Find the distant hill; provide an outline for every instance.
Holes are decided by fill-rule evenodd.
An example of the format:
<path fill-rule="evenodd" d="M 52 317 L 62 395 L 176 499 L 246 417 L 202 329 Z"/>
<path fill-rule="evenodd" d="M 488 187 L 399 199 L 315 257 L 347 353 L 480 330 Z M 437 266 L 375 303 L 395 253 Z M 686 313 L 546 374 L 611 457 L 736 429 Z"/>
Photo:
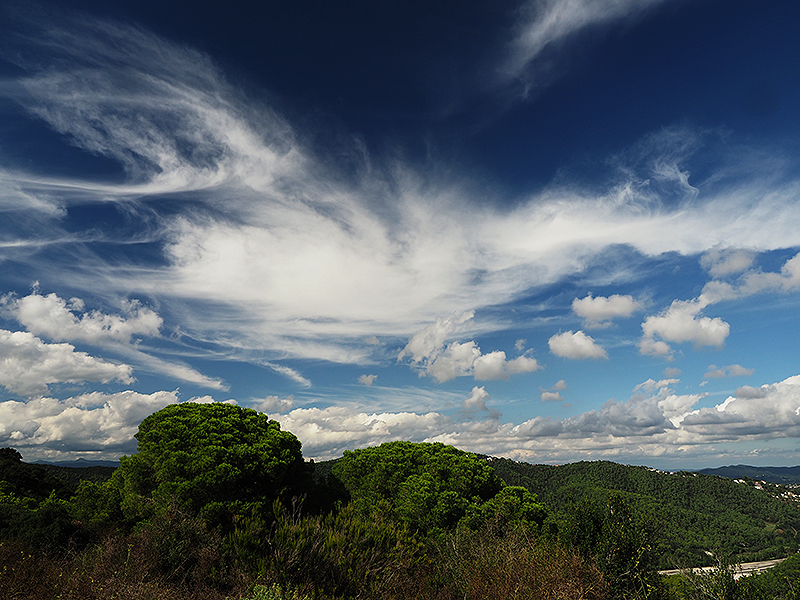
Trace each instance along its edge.
<path fill-rule="evenodd" d="M 742 479 L 746 478 L 763 481 L 775 484 L 800 484 L 800 466 L 786 467 L 760 467 L 745 465 L 733 465 L 716 468 L 710 468 L 699 471 L 700 473 L 734 479 Z"/>
<path fill-rule="evenodd" d="M 99 460 L 89 460 L 82 458 L 69 461 L 37 461 L 31 464 L 51 465 L 54 466 L 75 468 L 94 467 L 104 467 L 115 468 L 119 467 L 119 461 Z"/>
<path fill-rule="evenodd" d="M 602 503 L 611 492 L 622 493 L 638 515 L 649 518 L 659 525 L 661 558 L 659 568 L 675 568 L 712 562 L 707 552 L 730 555 L 741 562 L 782 557 L 796 550 L 800 544 L 800 505 L 775 497 L 769 491 L 757 489 L 752 483 L 744 484 L 722 477 L 691 472 L 667 473 L 640 466 L 627 466 L 605 461 L 581 462 L 559 466 L 537 465 L 496 458 L 488 458 L 499 476 L 510 485 L 521 485 L 533 492 L 554 512 L 568 514 L 584 497 Z"/>
<path fill-rule="evenodd" d="M 59 498 L 66 499 L 73 494 L 82 480 L 87 480 L 99 483 L 109 479 L 118 465 L 114 463 L 100 464 L 90 461 L 73 461 L 67 464 L 27 463 L 21 460 L 21 455 L 12 449 L 4 448 L 0 453 L 0 493 L 11 493 L 22 498 L 30 498 L 38 502 L 44 500 L 54 491 Z"/>

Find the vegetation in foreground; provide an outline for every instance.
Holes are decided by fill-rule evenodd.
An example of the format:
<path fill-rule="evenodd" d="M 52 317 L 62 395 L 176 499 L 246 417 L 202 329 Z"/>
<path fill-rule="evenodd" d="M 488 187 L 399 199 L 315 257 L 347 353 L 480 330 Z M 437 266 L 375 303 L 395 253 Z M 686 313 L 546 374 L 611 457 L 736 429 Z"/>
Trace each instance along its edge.
<path fill-rule="evenodd" d="M 655 571 L 664 554 L 663 522 L 641 507 L 642 492 L 571 484 L 571 496 L 564 506 L 532 492 L 534 479 L 528 471 L 517 480 L 528 485 L 508 485 L 508 464 L 479 457 L 445 445 L 396 442 L 346 453 L 339 461 L 316 466 L 303 460 L 299 440 L 261 413 L 228 404 L 181 404 L 168 407 L 143 420 L 137 433 L 138 453 L 121 459 L 120 468 L 79 480 L 39 465 L 28 465 L 14 449 L 0 449 L 0 596 L 10 599 L 254 599 L 394 599 L 447 600 L 507 598 L 544 599 L 797 598 L 800 564 L 795 555 L 764 575 L 734 582 L 726 566 L 707 576 L 663 578 Z M 780 534 L 786 544 L 797 543 L 796 537 Z"/>

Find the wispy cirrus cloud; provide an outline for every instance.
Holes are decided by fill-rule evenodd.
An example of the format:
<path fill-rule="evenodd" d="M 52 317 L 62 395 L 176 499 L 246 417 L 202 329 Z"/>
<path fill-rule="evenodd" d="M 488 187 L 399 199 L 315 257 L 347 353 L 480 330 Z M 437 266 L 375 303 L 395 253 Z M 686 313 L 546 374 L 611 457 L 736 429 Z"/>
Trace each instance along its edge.
<path fill-rule="evenodd" d="M 153 260 L 110 260 L 84 240 L 66 237 L 56 212 L 49 235 L 65 239 L 51 255 L 33 246 L 22 262 L 36 278 L 125 297 L 132 288 L 157 301 L 181 329 L 198 340 L 232 349 L 267 351 L 269 364 L 287 356 L 336 362 L 369 363 L 376 349 L 363 341 L 373 336 L 407 339 L 443 315 L 503 305 L 581 271 L 610 246 L 622 245 L 649 257 L 667 252 L 700 253 L 732 238 L 749 247 L 774 248 L 800 244 L 800 213 L 795 206 L 800 185 L 765 157 L 764 169 L 744 180 L 735 167 L 742 161 L 685 127 L 666 128 L 646 137 L 633 152 L 619 154 L 604 185 L 561 180 L 530 196 L 510 199 L 479 192 L 469 176 L 432 176 L 414 164 L 392 159 L 386 169 L 365 170 L 346 183 L 335 167 L 303 145 L 304 134 L 271 107 L 235 89 L 209 57 L 136 28 L 100 20 L 68 18 L 60 24 L 42 22 L 40 34 L 16 43 L 36 49 L 37 60 L 21 63 L 29 74 L 19 79 L 16 95 L 39 118 L 81 150 L 112 159 L 126 171 L 123 180 L 53 177 L 16 170 L 3 173 L 5 184 L 58 207 L 87 202 L 112 203 L 126 212 L 130 238 L 144 237 L 155 250 Z M 535 49 L 590 24 L 615 19 L 656 3 L 617 2 L 598 7 L 586 2 L 544 3 L 528 47 Z M 533 358 L 508 359 L 458 341 L 439 362 L 441 380 L 477 371 L 488 380 L 534 369 Z M 688 164 L 705 143 L 725 167 L 697 182 L 690 181 Z M 660 336 L 653 321 L 652 350 L 665 353 L 669 339 Z M 16 243 L 43 243 L 40 231 L 35 239 L 17 236 Z M 597 302 L 583 308 L 600 317 Z"/>
<path fill-rule="evenodd" d="M 510 45 L 509 57 L 499 70 L 506 78 L 526 81 L 525 92 L 529 91 L 530 86 L 540 86 L 549 82 L 538 80 L 547 74 L 543 65 L 537 71 L 534 64 L 549 50 L 584 29 L 639 17 L 648 10 L 666 1 L 664 0 L 529 0 L 520 9 L 521 18 L 514 38 Z"/>

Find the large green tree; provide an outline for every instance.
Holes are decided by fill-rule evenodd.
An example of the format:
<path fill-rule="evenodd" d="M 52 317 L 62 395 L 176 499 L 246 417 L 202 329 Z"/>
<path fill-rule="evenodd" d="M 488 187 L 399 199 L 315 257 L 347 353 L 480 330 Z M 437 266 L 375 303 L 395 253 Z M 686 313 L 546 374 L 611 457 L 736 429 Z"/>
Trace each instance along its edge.
<path fill-rule="evenodd" d="M 397 518 L 415 528 L 426 530 L 436 528 L 451 529 L 464 517 L 470 507 L 485 502 L 496 495 L 504 485 L 487 461 L 475 455 L 441 443 L 416 443 L 399 441 L 386 443 L 381 446 L 346 452 L 333 468 L 334 475 L 340 479 L 351 495 L 353 501 L 371 509 L 385 505 Z"/>
<path fill-rule="evenodd" d="M 268 512 L 275 499 L 288 500 L 305 480 L 306 468 L 302 457 L 300 441 L 291 433 L 281 430 L 279 423 L 254 410 L 228 404 L 183 403 L 169 406 L 147 417 L 140 425 L 137 434 L 138 452 L 130 457 L 123 457 L 111 484 L 119 492 L 123 512 L 129 520 L 136 521 L 147 517 L 160 508 L 171 506 L 192 515 L 199 515 L 212 525 L 229 523 L 236 514 Z"/>

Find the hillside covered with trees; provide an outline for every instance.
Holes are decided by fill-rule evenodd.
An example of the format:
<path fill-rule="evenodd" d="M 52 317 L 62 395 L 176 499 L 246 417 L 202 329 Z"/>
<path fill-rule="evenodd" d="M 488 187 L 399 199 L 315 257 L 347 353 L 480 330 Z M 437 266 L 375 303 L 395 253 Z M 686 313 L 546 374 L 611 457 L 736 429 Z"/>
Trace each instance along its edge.
<path fill-rule="evenodd" d="M 318 464 L 303 459 L 299 440 L 262 413 L 232 405 L 185 403 L 168 407 L 144 419 L 137 434 L 138 452 L 120 460 L 119 469 L 88 468 L 77 472 L 25 462 L 13 448 L 0 449 L 0 589 L 3 598 L 146 599 L 316 599 L 353 598 L 443 600 L 507 598 L 660 599 L 702 598 L 709 588 L 728 598 L 796 598 L 790 581 L 800 566 L 794 554 L 769 575 L 734 584 L 730 571 L 669 582 L 657 573 L 658 567 L 694 566 L 712 550 L 717 558 L 784 557 L 798 549 L 798 508 L 761 490 L 716 477 L 682 473 L 673 475 L 603 462 L 548 467 L 474 455 L 440 443 L 395 442 L 345 453 L 340 459 Z"/>
<path fill-rule="evenodd" d="M 491 463 L 500 477 L 509 484 L 522 486 L 538 496 L 552 510 L 568 513 L 587 499 L 601 501 L 612 493 L 625 499 L 639 519 L 656 525 L 659 543 L 658 562 L 660 570 L 713 564 L 713 555 L 723 554 L 739 562 L 763 560 L 784 556 L 797 550 L 800 539 L 800 509 L 798 503 L 777 498 L 775 493 L 756 488 L 752 483 L 738 483 L 728 479 L 691 472 L 666 473 L 645 467 L 632 467 L 604 461 L 574 463 L 561 466 L 535 465 L 494 458 Z"/>

